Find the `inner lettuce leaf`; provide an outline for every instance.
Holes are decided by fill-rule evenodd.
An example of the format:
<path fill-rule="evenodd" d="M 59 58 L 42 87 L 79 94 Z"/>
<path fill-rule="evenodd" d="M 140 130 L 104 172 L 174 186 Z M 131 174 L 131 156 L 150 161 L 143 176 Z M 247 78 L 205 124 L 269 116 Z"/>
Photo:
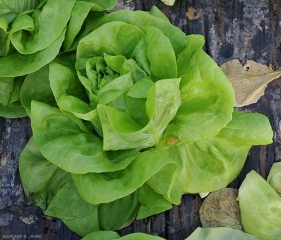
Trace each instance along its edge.
<path fill-rule="evenodd" d="M 243 227 L 246 232 L 255 236 L 263 240 L 276 240 L 280 239 L 281 233 L 281 199 L 277 192 L 255 171 L 252 171 L 248 173 L 239 190 L 238 198 L 241 215 L 241 219 Z"/>

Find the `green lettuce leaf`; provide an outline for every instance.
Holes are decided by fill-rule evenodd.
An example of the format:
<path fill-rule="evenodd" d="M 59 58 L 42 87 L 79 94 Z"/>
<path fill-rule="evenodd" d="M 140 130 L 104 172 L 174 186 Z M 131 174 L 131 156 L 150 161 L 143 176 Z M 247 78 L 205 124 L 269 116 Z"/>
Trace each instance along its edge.
<path fill-rule="evenodd" d="M 267 181 L 270 185 L 280 196 L 281 198 L 281 163 L 279 162 L 277 162 L 273 164 L 271 168 L 268 176 Z"/>
<path fill-rule="evenodd" d="M 65 115 L 58 109 L 45 104 L 33 101 L 31 105 L 31 123 L 33 131 L 35 143 L 39 148 L 44 157 L 54 164 L 66 171 L 77 174 L 82 174 L 90 172 L 112 172 L 126 168 L 139 154 L 139 152 L 132 150 L 109 152 L 104 152 L 103 147 L 102 140 L 93 134 L 83 131 L 78 124 Z"/>
<path fill-rule="evenodd" d="M 39 0 L 19 0 L 21 1 L 15 0 L 1 0 L 0 3 L 0 18 L 2 18 L 4 19 L 9 23 L 13 22 L 16 17 L 23 12 L 27 10 L 31 10 L 36 8 L 38 6 L 39 2 Z"/>
<path fill-rule="evenodd" d="M 43 157 L 40 151 L 36 146 L 34 142 L 33 138 L 31 138 L 25 148 L 22 152 L 20 156 L 19 163 L 19 170 L 22 183 L 24 191 L 30 202 L 39 206 L 44 210 L 48 207 L 50 203 L 59 190 L 66 184 L 73 182 L 70 175 L 48 161 Z"/>
<path fill-rule="evenodd" d="M 96 231 L 98 232 L 94 232 L 84 237 L 83 240 L 92 240 L 96 239 L 103 240 L 114 240 L 118 239 L 123 240 L 162 240 L 164 239 L 157 236 L 153 236 L 148 234 L 140 233 L 132 233 L 125 236 L 121 237 L 115 232 L 109 231 Z"/>
<path fill-rule="evenodd" d="M 24 54 L 32 54 L 36 52 L 41 51 L 48 47 L 60 37 L 65 30 L 71 15 L 71 12 L 76 1 L 74 0 L 48 0 L 41 10 L 42 11 L 36 10 L 29 18 L 31 22 L 26 30 L 26 22 L 22 18 L 26 19 L 26 15 L 20 15 L 13 23 L 11 27 L 11 31 L 13 32 L 10 37 L 12 43 L 19 53 Z M 14 26 L 18 31 L 13 30 Z"/>
<path fill-rule="evenodd" d="M 115 230 L 130 223 L 135 217 L 138 206 L 138 191 L 135 192 L 130 195 L 107 204 L 93 205 L 85 201 L 78 193 L 69 173 L 64 171 L 51 163 L 44 158 L 35 144 L 32 137 L 21 154 L 19 164 L 19 169 L 24 191 L 30 202 L 41 207 L 46 215 L 61 218 L 70 229 L 80 235 L 84 236 L 93 231 L 110 229 Z"/>
<path fill-rule="evenodd" d="M 49 65 L 46 65 L 37 71 L 26 76 L 26 77 L 21 87 L 20 96 L 20 100 L 22 105 L 25 109 L 28 115 L 30 115 L 31 108 L 31 104 L 32 100 L 34 100 L 46 103 L 52 106 L 56 106 L 57 105 L 52 91 L 50 87 L 49 74 Z"/>
<path fill-rule="evenodd" d="M 241 213 L 241 219 L 243 227 L 246 232 L 255 236 L 263 240 L 279 240 L 281 235 L 281 198 L 275 191 L 259 174 L 254 171 L 249 172 L 239 189 L 238 199 Z"/>
<path fill-rule="evenodd" d="M 48 207 L 44 213 L 49 216 L 60 218 L 71 230 L 75 231 L 78 235 L 84 236 L 94 231 L 99 230 L 99 226 L 98 207 L 85 201 L 79 194 L 74 184 L 72 183 L 68 183 L 60 189 L 50 203 Z"/>
<path fill-rule="evenodd" d="M 20 89 L 23 82 L 23 78 L 21 77 L 16 78 L 10 77 L 0 77 L 0 97 L 1 95 L 0 102 L 0 116 L 2 116 L 8 118 L 17 118 L 26 116 L 26 112 L 24 108 L 21 106 L 20 99 Z"/>
<path fill-rule="evenodd" d="M 11 77 L 22 76 L 34 72 L 38 70 L 52 61 L 58 54 L 64 39 L 65 31 L 63 31 L 59 37 L 52 43 L 46 48 L 42 50 L 32 54 L 24 55 L 19 54 L 21 53 L 16 52 L 6 56 L 7 57 L 0 58 L 0 76 L 5 77 Z"/>
<path fill-rule="evenodd" d="M 171 123 L 167 128 L 165 135 L 168 139 L 171 136 L 176 136 L 181 143 L 190 143 L 203 140 L 217 135 L 222 128 L 231 120 L 234 103 L 234 91 L 230 82 L 214 61 L 203 51 L 202 47 L 204 43 L 203 37 L 198 35 L 190 35 L 187 39 L 187 46 L 179 55 L 177 60 L 178 76 L 182 78 L 180 87 L 181 93 L 181 105 L 175 117 Z"/>
<path fill-rule="evenodd" d="M 220 227 L 216 228 L 198 228 L 185 240 L 239 240 L 259 240 L 259 238 L 235 229 L 223 227 Z"/>
<path fill-rule="evenodd" d="M 163 196 L 172 203 L 179 204 L 181 195 L 181 192 L 175 192 L 173 188 L 178 188 L 174 185 L 174 181 L 177 171 L 177 166 L 174 161 L 155 150 L 151 149 L 142 153 L 129 165 L 123 170 L 110 173 L 103 173 L 72 174 L 73 181 L 82 197 L 89 202 L 94 204 L 107 203 L 124 197 L 132 193 L 142 186 L 146 181 L 153 190 Z M 156 183 L 152 180 L 150 183 L 150 179 L 160 171 L 161 180 Z M 96 194 L 101 191 L 104 194 Z"/>
<path fill-rule="evenodd" d="M 179 177 L 182 187 L 184 193 L 194 193 L 215 191 L 226 186 L 238 176 L 244 165 L 248 152 L 252 145 L 264 144 L 268 144 L 272 142 L 273 133 L 269 122 L 267 118 L 260 114 L 255 114 L 233 111 L 232 119 L 227 126 L 221 130 L 217 136 L 205 140 L 187 144 L 179 144 L 177 138 L 166 139 L 165 145 L 160 145 L 156 147 L 166 155 L 178 162 L 179 166 Z M 254 126 L 260 126 L 256 129 Z"/>

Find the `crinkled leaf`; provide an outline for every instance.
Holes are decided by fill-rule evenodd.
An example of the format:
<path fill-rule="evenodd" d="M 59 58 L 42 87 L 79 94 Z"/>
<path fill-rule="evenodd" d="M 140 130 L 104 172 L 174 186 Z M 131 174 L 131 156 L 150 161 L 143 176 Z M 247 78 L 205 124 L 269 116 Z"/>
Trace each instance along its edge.
<path fill-rule="evenodd" d="M 184 192 L 197 193 L 215 191 L 226 186 L 237 177 L 243 167 L 249 150 L 252 145 L 268 143 L 272 142 L 272 131 L 269 123 L 262 115 L 250 114 L 234 111 L 232 121 L 216 136 L 208 139 L 187 144 L 179 144 L 179 139 L 175 136 L 163 139 L 157 149 L 162 151 L 180 164 L 179 178 Z M 251 118 L 255 123 L 260 119 L 264 124 L 259 128 L 254 129 L 251 123 Z"/>
<path fill-rule="evenodd" d="M 88 15 L 90 11 L 95 10 L 100 10 L 98 11 L 104 10 L 104 9 L 95 3 L 90 1 L 77 1 L 74 6 L 72 10 L 70 19 L 67 27 L 66 38 L 63 44 L 63 48 L 65 52 L 66 51 L 69 50 L 75 39 L 83 27 L 83 24 Z"/>
<path fill-rule="evenodd" d="M 97 108 L 103 131 L 103 138 L 104 136 L 103 147 L 104 150 L 112 150 L 125 149 L 138 148 L 138 149 L 150 147 L 156 145 L 161 137 L 163 132 L 168 124 L 174 117 L 180 104 L 180 92 L 178 87 L 179 85 L 180 79 L 169 79 L 158 81 L 149 89 L 146 104 L 146 111 L 149 121 L 147 125 L 143 127 L 133 120 L 128 114 L 111 107 L 99 104 Z"/>
<path fill-rule="evenodd" d="M 273 136 L 273 132 L 269 121 L 267 117 L 261 114 L 257 113 L 246 113 L 233 110 L 233 118 L 236 121 L 231 121 L 226 127 L 221 130 L 218 136 L 227 136 L 227 138 L 232 139 L 238 142 L 244 142 L 245 144 L 258 145 L 263 145 L 272 143 Z"/>
<path fill-rule="evenodd" d="M 273 164 L 270 170 L 267 180 L 271 187 L 281 196 L 281 162 L 277 162 Z"/>
<path fill-rule="evenodd" d="M 237 201 L 238 193 L 238 189 L 225 188 L 218 191 L 210 193 L 204 200 L 200 208 L 200 220 L 204 228 L 213 227 L 227 227 L 242 230 L 242 226 L 240 218 L 240 214 L 239 205 Z"/>
<path fill-rule="evenodd" d="M 281 198 L 274 190 L 259 174 L 254 171 L 249 172 L 239 189 L 239 195 L 238 197 L 241 214 L 241 219 L 243 227 L 246 232 L 264 240 L 279 240 L 281 235 Z"/>
<path fill-rule="evenodd" d="M 78 124 L 73 121 L 69 117 L 65 115 L 58 109 L 45 104 L 33 101 L 31 105 L 31 123 L 36 144 L 42 153 L 48 160 L 66 171 L 78 174 L 82 174 L 90 172 L 110 172 L 120 170 L 125 168 L 140 154 L 134 150 L 119 151 L 111 152 L 104 152 L 102 141 L 97 137 L 94 134 L 85 132 L 80 128 Z"/>
<path fill-rule="evenodd" d="M 65 30 L 67 23 L 70 18 L 72 9 L 76 0 L 48 0 L 43 7 L 41 11 L 37 10 L 32 14 L 33 29 L 25 31 L 26 27 L 25 22 L 18 20 L 18 31 L 14 32 L 10 37 L 12 43 L 19 53 L 24 54 L 31 54 L 42 50 L 48 47 L 60 37 Z M 20 18 L 25 16 L 23 14 Z"/>
<path fill-rule="evenodd" d="M 0 17 L 4 19 L 8 22 L 10 23 L 21 13 L 27 10 L 35 9 L 38 5 L 39 1 L 37 0 L 1 0 L 0 3 Z"/>
<path fill-rule="evenodd" d="M 187 238 L 184 240 L 239 240 L 260 240 L 256 237 L 251 235 L 235 229 L 223 227 L 220 227 L 216 228 L 198 228 Z"/>
<path fill-rule="evenodd" d="M 0 76 L 7 77 L 12 77 L 25 75 L 36 71 L 50 62 L 56 57 L 59 52 L 61 46 L 64 39 L 64 31 L 53 43 L 43 50 L 37 52 L 33 54 L 26 55 L 22 55 L 16 52 L 0 59 Z"/>
<path fill-rule="evenodd" d="M 190 35 L 187 39 L 187 47 L 179 55 L 177 60 L 178 72 L 178 76 L 182 77 L 181 86 L 180 84 L 182 102 L 176 116 L 171 124 L 169 125 L 165 134 L 167 137 L 176 135 L 180 142 L 183 143 L 198 141 L 209 138 L 218 134 L 221 129 L 231 120 L 234 102 L 234 91 L 229 81 L 224 74 L 216 64 L 202 49 L 204 42 L 203 37 L 198 35 Z"/>
<path fill-rule="evenodd" d="M 177 56 L 186 46 L 186 37 L 184 33 L 179 29 L 171 24 L 165 19 L 159 18 L 158 16 L 156 17 L 148 13 L 143 11 L 138 11 L 121 10 L 105 15 L 93 23 L 93 28 L 99 28 L 103 24 L 115 21 L 121 21 L 139 27 L 152 26 L 157 28 L 163 32 L 170 40 L 174 50 Z"/>
<path fill-rule="evenodd" d="M 161 171 L 164 181 L 160 184 L 156 185 L 150 184 L 150 187 L 160 194 L 161 194 L 170 201 L 178 204 L 180 200 L 181 194 L 177 195 L 173 195 L 172 192 L 174 185 L 174 181 L 177 171 L 177 166 L 174 161 L 163 155 L 157 151 L 152 149 L 142 153 L 125 169 L 117 172 L 100 174 L 93 173 L 83 174 L 72 174 L 72 177 L 77 188 L 82 197 L 89 202 L 94 204 L 107 203 L 131 194 L 139 188 L 154 175 Z M 104 194 L 99 194 L 101 192 Z"/>
<path fill-rule="evenodd" d="M 134 57 L 141 68 L 148 72 L 149 70 L 149 64 L 148 59 L 146 54 L 147 46 L 145 40 L 145 35 L 143 31 L 136 27 L 132 25 L 121 22 L 116 21 L 105 24 L 89 34 L 79 42 L 77 49 L 77 58 L 79 64 L 79 59 L 90 58 L 96 56 L 102 56 L 105 54 L 116 56 L 114 55 L 122 55 L 128 59 Z M 80 71 L 82 70 L 76 69 Z"/>

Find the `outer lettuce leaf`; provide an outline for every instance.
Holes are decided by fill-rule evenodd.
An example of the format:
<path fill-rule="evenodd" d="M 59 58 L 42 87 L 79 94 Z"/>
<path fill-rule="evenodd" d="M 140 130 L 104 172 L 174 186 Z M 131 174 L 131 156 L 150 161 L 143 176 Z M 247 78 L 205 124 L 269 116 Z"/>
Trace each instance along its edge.
<path fill-rule="evenodd" d="M 268 176 L 267 181 L 270 185 L 279 195 L 281 198 L 281 162 L 277 162 L 273 164 L 271 168 Z"/>
<path fill-rule="evenodd" d="M 230 123 L 226 127 L 222 129 L 218 135 L 209 139 L 188 144 L 177 144 L 169 147 L 170 143 L 177 143 L 177 139 L 167 139 L 171 142 L 166 142 L 166 148 L 160 145 L 156 148 L 162 151 L 180 164 L 179 172 L 179 177 L 183 191 L 183 192 L 188 193 L 208 192 L 217 190 L 226 186 L 237 177 L 243 167 L 249 150 L 252 145 L 259 144 L 268 144 L 272 142 L 272 131 L 268 120 L 262 114 L 253 114 L 234 111 L 232 119 Z M 252 123 L 258 123 L 259 128 L 254 128 Z"/>
<path fill-rule="evenodd" d="M 82 174 L 90 172 L 112 172 L 126 168 L 139 154 L 137 151 L 133 150 L 110 152 L 104 152 L 102 148 L 103 148 L 102 140 L 97 137 L 93 134 L 83 131 L 78 124 L 73 121 L 69 117 L 65 115 L 58 109 L 45 104 L 33 101 L 31 105 L 31 123 L 36 144 L 44 156 L 51 162 L 66 171 L 77 174 Z"/>
<path fill-rule="evenodd" d="M 124 240 L 162 240 L 164 239 L 157 236 L 154 236 L 142 233 L 134 233 L 127 235 L 123 237 L 120 237 L 117 233 L 109 231 L 98 231 L 90 234 L 83 238 L 83 240 L 93 240 L 97 239 L 102 240 L 113 240 L 117 239 Z"/>
<path fill-rule="evenodd" d="M 198 35 L 192 35 L 187 37 L 187 46 L 179 55 L 177 60 L 178 76 L 182 78 L 180 89 L 181 89 L 181 105 L 174 120 L 167 128 L 165 135 L 168 139 L 171 136 L 176 136 L 181 143 L 190 143 L 203 140 L 217 135 L 222 128 L 231 120 L 234 103 L 234 91 L 230 82 L 214 61 L 203 51 L 202 47 L 204 43 L 203 37 Z"/>
<path fill-rule="evenodd" d="M 220 227 L 216 228 L 198 228 L 185 240 L 239 240 L 260 240 L 254 236 L 251 235 L 235 229 L 223 227 Z"/>
<path fill-rule="evenodd" d="M 20 101 L 20 90 L 23 80 L 23 78 L 0 77 L 0 97 L 1 95 L 0 104 L 0 116 L 6 117 L 9 118 L 15 118 L 22 117 L 26 116 L 26 112 L 24 108 L 21 106 Z"/>
<path fill-rule="evenodd" d="M 254 171 L 250 171 L 252 172 L 248 173 L 240 188 L 238 197 L 241 215 L 241 219 L 243 227 L 246 232 L 251 234 L 263 240 L 279 240 L 281 235 L 281 198 L 274 190 L 259 174 Z"/>
<path fill-rule="evenodd" d="M 67 27 L 66 38 L 63 44 L 63 48 L 65 52 L 66 51 L 69 50 L 76 36 L 77 36 L 81 29 L 85 20 L 92 8 L 92 7 L 96 5 L 90 2 L 82 1 L 77 1 L 74 6 L 72 10 L 70 19 Z"/>
<path fill-rule="evenodd" d="M 43 50 L 49 46 L 59 38 L 65 30 L 67 24 L 70 18 L 72 9 L 76 0 L 48 0 L 43 7 L 41 11 L 37 10 L 31 15 L 32 21 L 32 27 L 25 31 L 26 27 L 26 22 L 20 19 L 26 17 L 24 14 L 18 17 L 13 24 L 11 28 L 12 34 L 10 37 L 13 45 L 19 53 L 24 54 L 32 54 L 39 51 Z M 14 25 L 16 25 L 17 31 L 13 30 Z"/>
<path fill-rule="evenodd" d="M 166 199 L 160 194 L 156 193 L 148 184 L 144 184 L 139 190 L 139 201 L 141 205 L 139 210 L 138 212 L 137 219 L 141 219 L 163 212 L 172 208 L 172 206 L 171 202 Z"/>
<path fill-rule="evenodd" d="M 133 220 L 135 219 L 136 213 L 138 210 L 138 191 L 135 192 L 127 196 L 106 204 L 100 204 L 99 207 L 99 219 L 100 229 L 107 230 L 116 230 L 120 228 L 125 227 L 132 223 Z"/>
<path fill-rule="evenodd" d="M 44 213 L 47 215 L 59 218 L 72 230 L 78 234 L 84 236 L 94 231 L 100 230 L 99 229 L 98 206 L 93 205 L 85 201 L 79 194 L 74 184 L 73 183 L 69 183 L 62 187 L 57 193 Z"/>
<path fill-rule="evenodd" d="M 272 143 L 273 136 L 273 132 L 269 121 L 267 117 L 261 114 L 257 113 L 246 113 L 237 111 L 233 111 L 232 121 L 225 127 L 219 132 L 218 136 L 227 136 L 227 138 L 234 140 L 238 142 L 243 142 L 244 144 L 257 145 L 264 145 Z"/>
<path fill-rule="evenodd" d="M 142 153 L 125 169 L 118 172 L 99 174 L 95 173 L 81 174 L 72 174 L 73 181 L 82 197 L 89 202 L 94 204 L 107 203 L 126 196 L 132 193 L 142 186 L 147 180 L 150 187 L 163 196 L 172 203 L 179 204 L 181 195 L 181 192 L 172 191 L 179 186 L 174 186 L 174 181 L 177 171 L 177 165 L 173 160 L 152 149 Z M 149 182 L 148 180 L 158 173 L 159 171 L 162 178 L 161 183 L 154 184 L 154 182 Z M 96 194 L 101 192 L 104 194 Z"/>
<path fill-rule="evenodd" d="M 67 27 L 66 38 L 64 42 L 63 47 L 64 51 L 66 51 L 70 50 L 73 43 L 81 30 L 86 27 L 85 22 L 89 16 L 91 11 L 102 11 L 111 9 L 115 6 L 116 2 L 116 0 L 105 1 L 97 0 L 84 0 L 82 1 L 77 1 L 74 6 L 72 10 L 71 16 Z M 76 41 L 80 40 L 79 36 L 76 40 Z"/>
<path fill-rule="evenodd" d="M 143 233 L 131 233 L 133 234 L 129 234 L 120 238 L 123 240 L 163 240 L 163 238 L 156 236 L 151 235 Z"/>
<path fill-rule="evenodd" d="M 15 0 L 1 0 L 0 3 L 0 18 L 6 19 L 5 20 L 9 23 L 10 23 L 21 13 L 27 10 L 31 10 L 36 8 L 38 5 L 39 1 L 37 0 L 19 0 L 21 1 Z"/>
<path fill-rule="evenodd" d="M 31 104 L 32 100 L 34 100 L 46 103 L 52 106 L 56 106 L 57 105 L 52 91 L 50 87 L 49 74 L 49 65 L 46 65 L 35 72 L 28 75 L 27 76 L 24 81 L 21 88 L 20 95 L 20 100 L 22 105 L 25 109 L 28 115 L 30 115 L 31 108 Z"/>
<path fill-rule="evenodd" d="M 107 240 L 120 239 L 120 235 L 116 232 L 110 231 L 98 231 L 91 233 L 84 237 L 83 240 L 93 240 L 97 239 L 102 240 Z"/>
<path fill-rule="evenodd" d="M 77 192 L 77 190 L 71 179 L 70 174 L 52 164 L 44 158 L 34 143 L 33 138 L 31 138 L 26 147 L 20 156 L 19 167 L 20 174 L 25 193 L 31 202 L 41 207 L 46 215 L 57 217 L 61 218 L 71 230 L 83 236 L 93 231 L 108 229 L 115 230 L 129 223 L 134 219 L 138 205 L 138 193 L 137 191 L 126 197 L 106 204 L 102 204 L 98 206 L 90 204 L 83 199 Z"/>
<path fill-rule="evenodd" d="M 44 210 L 46 209 L 56 194 L 65 184 L 73 182 L 70 175 L 48 161 L 44 158 L 35 144 L 33 138 L 31 138 L 25 148 L 22 152 L 20 156 L 19 163 L 19 170 L 22 183 L 24 191 L 30 202 L 31 202 L 39 206 Z"/>
<path fill-rule="evenodd" d="M 16 52 L 9 55 L 0 59 L 0 76 L 5 77 L 12 77 L 25 75 L 36 71 L 46 65 L 54 59 L 58 54 L 64 39 L 64 35 L 65 31 L 63 31 L 59 37 L 45 49 L 37 52 L 33 54 L 25 55 L 21 55 L 20 53 Z"/>

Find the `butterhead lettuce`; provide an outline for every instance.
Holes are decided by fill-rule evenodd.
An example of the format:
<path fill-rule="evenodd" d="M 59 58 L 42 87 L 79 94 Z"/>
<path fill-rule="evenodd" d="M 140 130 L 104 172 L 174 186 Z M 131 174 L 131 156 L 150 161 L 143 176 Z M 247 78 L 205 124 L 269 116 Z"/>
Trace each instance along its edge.
<path fill-rule="evenodd" d="M 159 10 L 154 7 L 150 12 L 136 11 L 119 11 L 108 14 L 104 12 L 90 12 L 81 6 L 79 1 L 74 3 L 75 12 L 83 11 L 82 17 L 76 26 L 73 22 L 77 17 L 72 10 L 68 28 L 61 30 L 67 33 L 62 46 L 65 50 L 48 63 L 31 72 L 27 72 L 20 91 L 20 100 L 31 120 L 33 136 L 20 157 L 20 173 L 25 192 L 31 201 L 42 207 L 47 215 L 61 218 L 69 228 L 82 236 L 101 230 L 116 230 L 131 223 L 135 218 L 140 219 L 167 210 L 174 204 L 179 204 L 182 194 L 214 191 L 226 186 L 237 177 L 243 166 L 249 149 L 252 145 L 267 144 L 272 142 L 272 131 L 267 118 L 263 115 L 234 111 L 234 91 L 229 81 L 217 65 L 203 50 L 204 40 L 202 36 L 196 35 L 187 36 L 180 30 L 171 24 Z M 99 10 L 98 7 L 90 4 L 91 8 Z M 85 6 L 95 1 L 87 1 Z M 39 42 L 36 48 L 41 49 Z"/>

